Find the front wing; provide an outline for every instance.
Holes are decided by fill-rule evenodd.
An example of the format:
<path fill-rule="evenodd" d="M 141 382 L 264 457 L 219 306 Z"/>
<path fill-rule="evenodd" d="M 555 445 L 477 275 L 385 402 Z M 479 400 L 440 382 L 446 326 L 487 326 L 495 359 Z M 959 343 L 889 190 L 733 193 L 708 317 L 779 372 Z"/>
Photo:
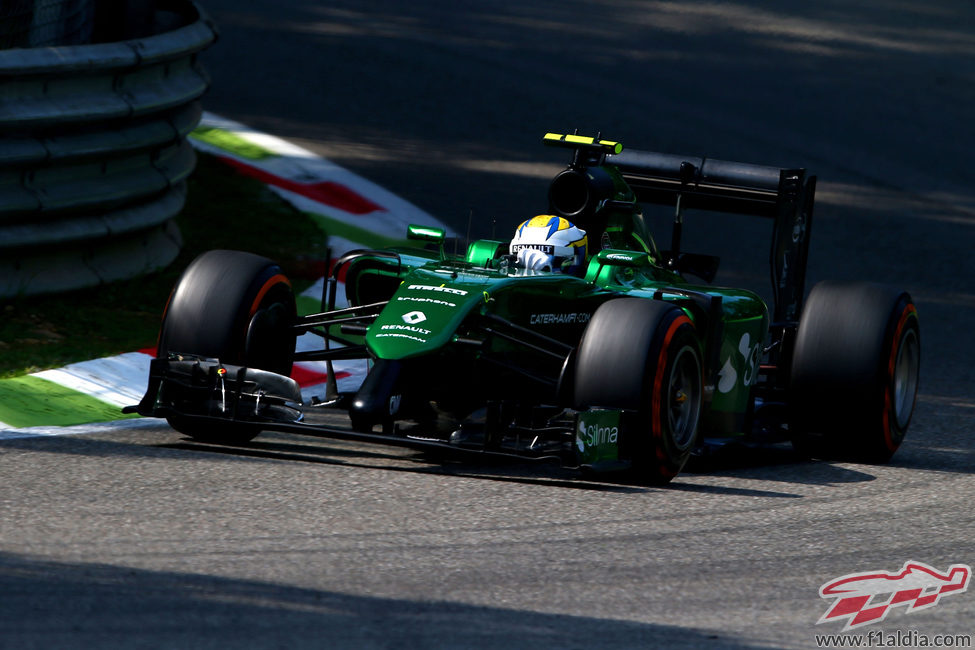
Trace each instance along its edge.
<path fill-rule="evenodd" d="M 638 417 L 636 411 L 597 409 L 577 411 L 555 407 L 531 407 L 491 401 L 474 417 L 461 423 L 455 431 L 433 433 L 421 423 L 391 421 L 382 424 L 382 432 L 362 432 L 334 424 L 335 419 L 321 417 L 322 413 L 340 411 L 350 400 L 345 396 L 334 403 L 303 404 L 299 386 L 293 379 L 267 371 L 220 363 L 218 359 L 173 354 L 168 358 L 152 359 L 147 392 L 138 405 L 127 407 L 123 411 L 150 417 L 189 419 L 222 427 L 233 422 L 245 427 L 425 449 L 444 449 L 467 453 L 537 460 L 557 461 L 564 467 L 607 471 L 630 468 L 631 450 L 638 434 Z"/>

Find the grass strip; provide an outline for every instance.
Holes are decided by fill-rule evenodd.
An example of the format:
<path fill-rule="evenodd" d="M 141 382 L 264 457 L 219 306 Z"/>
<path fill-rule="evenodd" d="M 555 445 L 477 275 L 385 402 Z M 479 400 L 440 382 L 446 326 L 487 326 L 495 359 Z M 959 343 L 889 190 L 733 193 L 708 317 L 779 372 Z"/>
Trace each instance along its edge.
<path fill-rule="evenodd" d="M 326 214 L 307 212 L 305 214 L 319 224 L 322 228 L 333 236 L 359 243 L 364 248 L 379 249 L 411 245 L 405 237 L 392 237 L 383 235 L 352 225 L 331 217 Z"/>
<path fill-rule="evenodd" d="M 23 376 L 0 379 L 0 421 L 17 428 L 35 426 L 68 426 L 121 419 L 139 417 L 135 415 L 122 415 L 118 406 L 110 404 L 44 379 L 32 376 Z"/>
<path fill-rule="evenodd" d="M 201 126 L 197 128 L 191 133 L 191 137 L 246 159 L 259 160 L 276 156 L 272 152 L 258 145 L 243 138 L 235 133 L 218 128 Z"/>

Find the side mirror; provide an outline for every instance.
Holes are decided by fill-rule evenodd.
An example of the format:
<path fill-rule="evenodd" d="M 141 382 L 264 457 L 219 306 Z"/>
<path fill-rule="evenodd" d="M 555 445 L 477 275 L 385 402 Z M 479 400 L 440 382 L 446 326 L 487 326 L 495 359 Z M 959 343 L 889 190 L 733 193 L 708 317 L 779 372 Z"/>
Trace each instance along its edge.
<path fill-rule="evenodd" d="M 445 230 L 440 228 L 430 227 L 413 224 L 409 224 L 407 231 L 407 239 L 412 240 L 434 243 L 442 245 L 445 239 Z"/>
<path fill-rule="evenodd" d="M 414 224 L 409 224 L 407 231 L 407 239 L 438 244 L 439 256 L 441 261 L 446 260 L 446 254 L 444 248 L 445 234 L 445 230 L 441 228 L 422 226 Z"/>

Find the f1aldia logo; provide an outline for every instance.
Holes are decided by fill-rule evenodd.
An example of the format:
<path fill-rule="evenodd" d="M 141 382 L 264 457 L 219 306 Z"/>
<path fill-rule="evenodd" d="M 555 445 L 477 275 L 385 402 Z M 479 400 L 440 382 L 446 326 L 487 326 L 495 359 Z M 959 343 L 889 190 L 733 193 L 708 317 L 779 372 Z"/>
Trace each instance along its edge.
<path fill-rule="evenodd" d="M 971 574 L 971 566 L 962 564 L 951 565 L 944 574 L 921 562 L 909 561 L 897 572 L 876 571 L 850 574 L 833 579 L 821 586 L 819 594 L 824 599 L 837 598 L 829 609 L 816 624 L 834 621 L 846 621 L 843 631 L 883 621 L 893 606 L 906 606 L 909 613 L 936 606 L 943 596 L 959 594 L 967 590 Z"/>

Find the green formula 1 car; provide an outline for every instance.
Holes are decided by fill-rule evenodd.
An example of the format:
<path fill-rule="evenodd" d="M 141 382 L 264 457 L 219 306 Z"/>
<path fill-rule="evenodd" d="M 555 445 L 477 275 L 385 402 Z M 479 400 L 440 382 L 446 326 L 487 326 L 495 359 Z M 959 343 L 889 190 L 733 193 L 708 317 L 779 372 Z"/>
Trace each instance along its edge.
<path fill-rule="evenodd" d="M 696 449 L 728 441 L 791 442 L 805 453 L 883 462 L 898 449 L 911 420 L 918 383 L 921 339 L 915 305 L 905 291 L 867 282 L 819 283 L 807 297 L 803 291 L 816 179 L 803 171 L 647 152 L 623 151 L 620 143 L 575 135 L 546 134 L 544 142 L 571 150 L 571 163 L 550 183 L 550 214 L 523 224 L 563 231 L 567 225 L 585 231 L 561 261 L 554 246 L 487 240 L 471 241 L 464 256 L 445 253 L 443 230 L 413 227 L 408 231 L 417 248 L 351 252 L 336 260 L 322 294 L 322 313 L 298 317 L 290 283 L 273 261 L 240 251 L 209 251 L 195 260 L 180 278 L 167 306 L 145 398 L 129 411 L 166 418 L 174 428 L 198 440 L 240 445 L 264 430 L 311 433 L 405 445 L 444 447 L 534 458 L 557 458 L 569 466 L 602 470 L 629 468 L 649 484 L 671 481 Z M 684 212 L 693 209 L 754 215 L 770 219 L 773 305 L 747 290 L 711 286 L 719 260 L 679 250 Z M 304 404 L 298 384 L 289 377 L 294 361 L 335 361 L 368 358 L 370 370 L 356 392 L 340 393 L 332 379 L 319 397 Z M 675 215 L 670 250 L 657 250 L 642 216 L 641 204 L 672 206 Z M 296 353 L 296 336 L 311 332 L 323 338 L 320 349 Z M 323 424 L 322 412 L 347 410 L 348 425 Z M 344 277 L 348 307 L 336 308 L 339 275 Z M 547 257 L 548 266 L 526 266 L 532 256 Z"/>

